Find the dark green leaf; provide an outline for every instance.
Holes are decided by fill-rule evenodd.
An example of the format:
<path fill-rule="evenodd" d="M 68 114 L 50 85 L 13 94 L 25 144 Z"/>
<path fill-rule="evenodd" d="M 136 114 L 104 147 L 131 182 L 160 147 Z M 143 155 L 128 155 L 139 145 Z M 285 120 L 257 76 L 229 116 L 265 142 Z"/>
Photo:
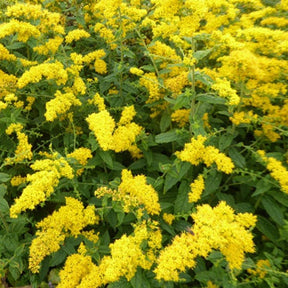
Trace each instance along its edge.
<path fill-rule="evenodd" d="M 190 191 L 190 185 L 188 182 L 188 181 L 183 180 L 180 185 L 179 187 L 177 196 L 175 201 L 174 212 L 176 214 L 186 214 L 184 213 L 190 212 L 193 204 L 189 203 L 188 200 L 188 194 Z"/>
<path fill-rule="evenodd" d="M 4 183 L 10 180 L 10 178 L 11 178 L 9 174 L 4 173 L 0 173 L 0 182 Z"/>
<path fill-rule="evenodd" d="M 264 196 L 261 201 L 266 211 L 269 215 L 275 222 L 281 226 L 285 224 L 284 220 L 284 216 L 280 206 L 279 206 L 275 200 L 270 197 L 266 196 Z"/>
<path fill-rule="evenodd" d="M 136 273 L 133 278 L 132 278 L 130 282 L 131 282 L 133 288 L 149 288 L 151 287 L 149 282 L 145 276 L 145 275 L 142 269 L 140 268 L 138 268 Z"/>
<path fill-rule="evenodd" d="M 219 188 L 223 175 L 217 171 L 216 170 L 212 170 L 205 179 L 205 189 L 202 196 L 203 197 L 207 196 L 215 192 Z"/>
<path fill-rule="evenodd" d="M 262 178 L 262 179 L 258 181 L 256 185 L 256 189 L 254 193 L 253 192 L 252 197 L 254 197 L 258 195 L 262 194 L 269 191 L 271 189 L 272 185 L 268 182 L 266 178 Z"/>
<path fill-rule="evenodd" d="M 106 163 L 109 168 L 113 169 L 113 160 L 111 156 L 109 151 L 107 151 L 99 150 L 98 153 L 101 158 L 104 162 L 105 163 Z"/>
<path fill-rule="evenodd" d="M 230 134 L 223 134 L 225 135 L 221 135 L 219 139 L 219 149 L 222 151 L 226 149 L 226 148 L 230 146 L 234 138 L 234 135 Z"/>
<path fill-rule="evenodd" d="M 212 104 L 225 104 L 226 100 L 215 95 L 207 94 L 198 94 L 196 97 L 197 100 L 201 102 L 204 102 Z"/>
<path fill-rule="evenodd" d="M 257 224 L 256 226 L 258 230 L 262 233 L 269 239 L 275 243 L 276 243 L 279 238 L 279 235 L 278 230 L 270 221 L 265 218 L 261 216 L 257 216 Z"/>
<path fill-rule="evenodd" d="M 172 130 L 170 131 L 156 135 L 155 138 L 155 142 L 159 144 L 163 143 L 167 143 L 172 142 L 177 140 L 178 136 L 178 135 L 175 130 Z"/>
<path fill-rule="evenodd" d="M 193 57 L 197 60 L 199 61 L 200 60 L 204 58 L 210 54 L 212 50 L 213 49 L 205 49 L 207 50 L 203 50 L 195 51 L 197 52 L 193 53 Z"/>
<path fill-rule="evenodd" d="M 231 147 L 233 148 L 229 148 L 228 154 L 232 160 L 236 167 L 243 168 L 247 167 L 246 166 L 246 161 L 245 159 L 237 149 L 236 147 Z"/>
<path fill-rule="evenodd" d="M 161 132 L 165 132 L 169 127 L 171 123 L 171 117 L 169 113 L 163 113 L 163 114 L 160 121 L 160 128 Z"/>

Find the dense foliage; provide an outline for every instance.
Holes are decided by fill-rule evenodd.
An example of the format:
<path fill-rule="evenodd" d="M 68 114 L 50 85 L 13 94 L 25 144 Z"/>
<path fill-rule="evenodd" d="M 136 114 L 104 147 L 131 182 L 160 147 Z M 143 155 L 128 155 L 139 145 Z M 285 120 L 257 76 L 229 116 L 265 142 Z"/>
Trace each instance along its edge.
<path fill-rule="evenodd" d="M 287 90 L 288 68 L 288 1 L 232 0 L 156 0 L 1 1 L 0 28 L 0 265 L 1 287 L 31 285 L 35 287 L 81 287 L 138 288 L 147 287 L 288 287 L 288 212 L 288 156 L 287 151 L 288 105 Z"/>

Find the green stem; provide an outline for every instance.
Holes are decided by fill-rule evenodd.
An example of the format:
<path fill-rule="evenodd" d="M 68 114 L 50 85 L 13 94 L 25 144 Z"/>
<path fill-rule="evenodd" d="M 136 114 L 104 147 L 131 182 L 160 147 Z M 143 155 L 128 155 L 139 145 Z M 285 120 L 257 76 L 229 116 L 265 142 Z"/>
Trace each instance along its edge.
<path fill-rule="evenodd" d="M 135 30 L 138 36 L 141 40 L 142 43 L 146 50 L 146 52 L 147 52 L 150 59 L 155 70 L 155 72 L 157 76 L 158 78 L 159 76 L 159 72 L 156 64 L 153 57 L 152 58 L 152 54 L 150 54 L 149 50 L 141 34 L 138 30 L 138 29 L 135 28 Z"/>

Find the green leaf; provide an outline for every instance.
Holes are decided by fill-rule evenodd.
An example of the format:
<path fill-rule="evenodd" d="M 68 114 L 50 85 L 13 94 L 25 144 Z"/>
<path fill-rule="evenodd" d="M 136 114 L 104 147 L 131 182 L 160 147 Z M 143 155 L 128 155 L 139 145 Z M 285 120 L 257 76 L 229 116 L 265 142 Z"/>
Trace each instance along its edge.
<path fill-rule="evenodd" d="M 268 238 L 275 243 L 276 243 L 279 238 L 279 234 L 278 230 L 270 221 L 263 217 L 259 215 L 258 217 L 257 215 L 257 222 L 256 226 L 258 230 L 262 233 Z"/>
<path fill-rule="evenodd" d="M 191 96 L 186 93 L 185 93 L 183 94 L 182 94 L 178 96 L 177 97 L 175 103 L 173 107 L 173 110 L 177 110 L 184 107 L 187 108 L 191 105 Z"/>
<path fill-rule="evenodd" d="M 219 141 L 219 149 L 222 151 L 226 149 L 226 148 L 230 146 L 234 138 L 234 135 L 230 134 L 224 134 L 220 136 Z"/>
<path fill-rule="evenodd" d="M 215 95 L 207 94 L 199 94 L 196 96 L 196 100 L 201 101 L 199 102 L 204 102 L 212 104 L 225 104 L 226 100 Z"/>
<path fill-rule="evenodd" d="M 160 128 L 161 132 L 165 132 L 169 127 L 171 123 L 171 117 L 169 113 L 165 112 L 164 114 L 163 112 L 160 122 Z"/>
<path fill-rule="evenodd" d="M 146 160 L 142 158 L 138 160 L 137 160 L 131 164 L 128 168 L 129 170 L 133 170 L 142 169 L 144 166 L 145 168 L 146 162 Z"/>
<path fill-rule="evenodd" d="M 283 206 L 288 207 L 288 195 L 284 193 L 281 191 L 276 191 L 270 190 L 269 192 L 269 196 L 270 195 L 282 205 L 285 205 Z"/>
<path fill-rule="evenodd" d="M 107 151 L 99 150 L 98 153 L 101 158 L 107 165 L 110 169 L 113 169 L 113 160 L 111 156 L 109 151 Z"/>
<path fill-rule="evenodd" d="M 125 279 L 127 278 L 122 277 L 119 281 L 112 283 L 107 286 L 107 288 L 133 288 L 133 286 Z"/>
<path fill-rule="evenodd" d="M 149 282 L 145 276 L 145 275 L 142 269 L 140 268 L 138 268 L 136 274 L 134 276 L 130 281 L 130 284 L 131 282 L 133 288 L 149 288 L 151 287 Z"/>
<path fill-rule="evenodd" d="M 175 201 L 174 212 L 176 214 L 186 214 L 184 213 L 190 212 L 193 204 L 189 203 L 188 200 L 188 194 L 190 191 L 190 185 L 188 182 L 188 181 L 183 180 L 180 185 L 179 187 L 177 196 Z"/>
<path fill-rule="evenodd" d="M 205 188 L 202 197 L 208 196 L 209 195 L 213 193 L 218 190 L 219 187 L 223 176 L 221 172 L 220 174 L 217 170 L 212 170 L 207 176 L 205 179 Z"/>
<path fill-rule="evenodd" d="M 9 174 L 4 173 L 0 173 L 0 182 L 4 183 L 10 180 L 10 178 L 11 178 Z"/>
<path fill-rule="evenodd" d="M 155 142 L 159 144 L 163 143 L 167 143 L 172 142 L 177 140 L 178 136 L 178 133 L 177 135 L 176 130 L 172 130 L 170 131 L 156 135 L 155 138 Z"/>
<path fill-rule="evenodd" d="M 266 196 L 264 196 L 261 201 L 266 211 L 269 215 L 277 224 L 281 226 L 285 224 L 284 220 L 284 216 L 280 206 L 279 206 L 275 200 L 270 197 Z"/>
<path fill-rule="evenodd" d="M 2 197 L 3 198 L 7 191 L 7 186 L 4 184 L 0 184 L 0 199 Z"/>
<path fill-rule="evenodd" d="M 212 50 L 213 49 L 207 49 L 205 50 L 200 50 L 193 53 L 193 57 L 197 60 L 199 61 L 200 60 L 204 58 L 210 54 Z"/>
<path fill-rule="evenodd" d="M 256 190 L 255 191 L 252 195 L 252 197 L 254 197 L 258 195 L 262 194 L 269 191 L 271 189 L 272 185 L 272 184 L 268 182 L 266 177 L 264 178 L 263 178 L 257 182 L 256 186 Z"/>
<path fill-rule="evenodd" d="M 228 154 L 232 160 L 233 162 L 236 166 L 237 167 L 241 168 L 245 168 L 246 166 L 246 161 L 245 159 L 237 149 L 236 147 L 231 147 L 233 148 L 229 148 Z"/>

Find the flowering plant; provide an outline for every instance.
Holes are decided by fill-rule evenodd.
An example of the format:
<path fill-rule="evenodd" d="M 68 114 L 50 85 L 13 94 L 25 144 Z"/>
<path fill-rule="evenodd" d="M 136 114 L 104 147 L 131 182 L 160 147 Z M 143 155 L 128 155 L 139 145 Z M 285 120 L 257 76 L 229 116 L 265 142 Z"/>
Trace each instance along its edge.
<path fill-rule="evenodd" d="M 1 152 L 0 191 L 0 275 L 3 285 L 20 285 L 70 287 L 213 287 L 270 287 L 287 285 L 287 216 L 288 198 L 287 142 L 288 114 L 287 86 L 288 64 L 287 0 L 272 4 L 268 1 L 234 0 L 160 0 L 140 0 L 54 1 L 3 1 L 0 14 L 0 148 Z"/>

